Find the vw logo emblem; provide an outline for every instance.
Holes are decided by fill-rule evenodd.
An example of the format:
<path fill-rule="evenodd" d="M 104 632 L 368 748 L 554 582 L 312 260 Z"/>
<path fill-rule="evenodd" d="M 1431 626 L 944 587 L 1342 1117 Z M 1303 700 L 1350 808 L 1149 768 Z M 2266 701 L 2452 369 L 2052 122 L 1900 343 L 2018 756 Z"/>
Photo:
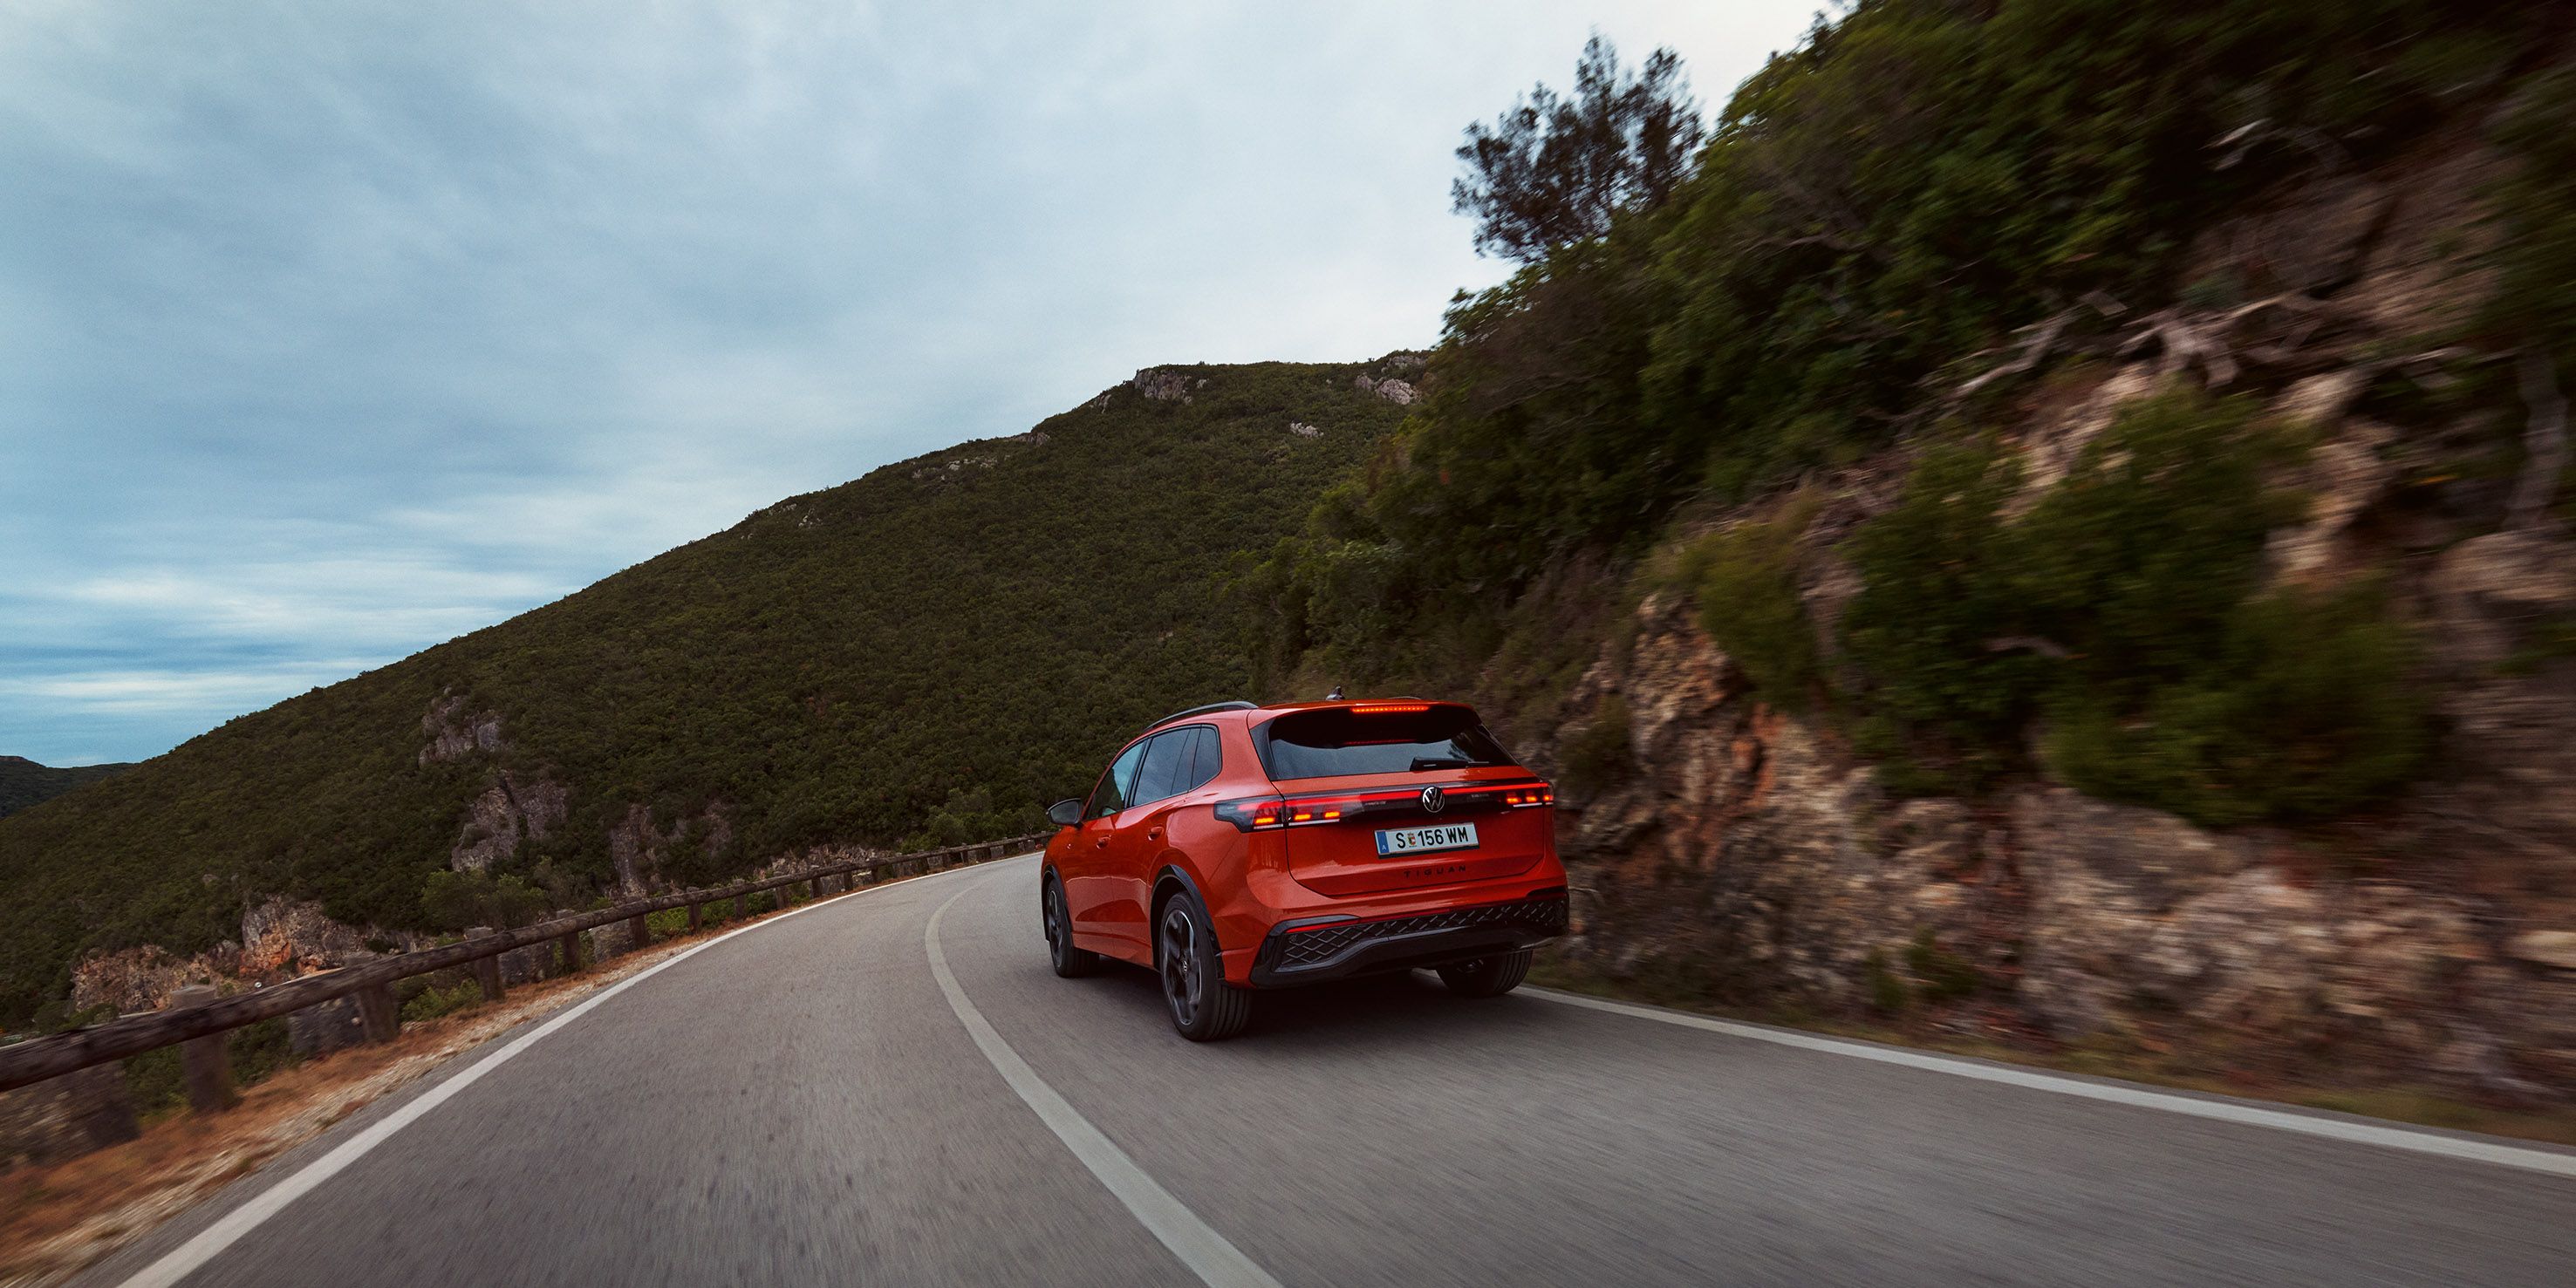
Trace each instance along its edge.
<path fill-rule="evenodd" d="M 1420 803 L 1425 812 L 1436 815 L 1445 809 L 1445 801 L 1442 789 L 1437 785 L 1425 787 L 1420 794 Z"/>

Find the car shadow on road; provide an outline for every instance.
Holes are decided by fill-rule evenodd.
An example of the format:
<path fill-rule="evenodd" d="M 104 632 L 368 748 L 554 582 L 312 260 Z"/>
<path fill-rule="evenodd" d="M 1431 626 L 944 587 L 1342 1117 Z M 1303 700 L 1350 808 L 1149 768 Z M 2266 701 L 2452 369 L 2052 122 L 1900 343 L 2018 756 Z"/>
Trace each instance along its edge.
<path fill-rule="evenodd" d="M 1366 977 L 1298 988 L 1260 991 L 1256 996 L 1252 1021 L 1246 1031 L 1226 1044 L 1270 1045 L 1274 1040 L 1303 1044 L 1324 1040 L 1337 1047 L 1385 1040 L 1418 1043 L 1427 1032 L 1460 1035 L 1520 1030 L 1543 1018 L 1544 1006 L 1529 998 L 1461 999 L 1454 996 L 1429 972 L 1417 971 Z M 1138 1023 L 1169 1024 L 1158 976 L 1142 968 L 1115 963 L 1095 983 Z"/>

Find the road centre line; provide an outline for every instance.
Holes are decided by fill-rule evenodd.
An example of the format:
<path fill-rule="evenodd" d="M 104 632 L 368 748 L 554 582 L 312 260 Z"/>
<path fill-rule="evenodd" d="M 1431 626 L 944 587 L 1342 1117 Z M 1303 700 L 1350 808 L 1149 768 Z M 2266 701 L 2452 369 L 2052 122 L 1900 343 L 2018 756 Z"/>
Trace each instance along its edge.
<path fill-rule="evenodd" d="M 1546 989 L 1526 988 L 1523 993 L 1546 1001 L 1778 1045 L 2081 1098 L 2237 1124 L 2263 1127 L 2335 1140 L 2576 1178 L 2576 1153 L 2356 1121 L 2347 1118 L 2263 1107 L 2233 1100 L 2153 1090 L 2134 1085 L 2067 1076 L 1963 1058 L 1783 1030 Z"/>
<path fill-rule="evenodd" d="M 938 933 L 948 908 L 985 883 L 976 883 L 942 903 L 925 925 L 924 943 L 934 977 L 961 1024 L 1006 1083 L 1092 1174 L 1170 1251 L 1210 1288 L 1279 1288 L 1279 1283 L 1157 1182 L 1056 1092 L 1010 1047 L 965 994 L 947 964 Z"/>
<path fill-rule="evenodd" d="M 560 1013 L 466 1069 L 417 1095 L 339 1146 L 253 1197 L 122 1282 L 124 1288 L 170 1288 L 299 1199 L 358 1161 L 389 1138 L 546 1037 L 629 988 L 731 938 L 780 923 L 793 916 L 838 904 L 843 899 L 910 884 L 897 880 L 809 903 L 731 930 L 678 953 L 604 989 Z"/>

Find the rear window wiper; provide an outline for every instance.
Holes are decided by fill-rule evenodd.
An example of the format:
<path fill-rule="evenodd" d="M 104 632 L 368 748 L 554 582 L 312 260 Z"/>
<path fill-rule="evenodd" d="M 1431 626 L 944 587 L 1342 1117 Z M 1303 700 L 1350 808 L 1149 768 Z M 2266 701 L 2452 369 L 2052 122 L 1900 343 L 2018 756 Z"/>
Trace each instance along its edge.
<path fill-rule="evenodd" d="M 1412 761 L 1408 772 L 1421 772 L 1429 770 L 1473 767 L 1476 762 L 1466 759 L 1431 757 L 1416 757 Z"/>

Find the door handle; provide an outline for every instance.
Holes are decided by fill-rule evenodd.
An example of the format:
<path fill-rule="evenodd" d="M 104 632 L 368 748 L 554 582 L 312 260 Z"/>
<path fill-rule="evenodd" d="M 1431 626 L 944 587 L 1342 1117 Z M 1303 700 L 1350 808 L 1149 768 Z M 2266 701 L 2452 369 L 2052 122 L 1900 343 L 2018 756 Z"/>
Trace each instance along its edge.
<path fill-rule="evenodd" d="M 1095 847 L 1105 849 L 1109 843 L 1108 838 L 1104 837 L 1095 841 Z"/>
<path fill-rule="evenodd" d="M 1158 840 L 1162 838 L 1164 830 L 1160 827 L 1156 827 L 1149 830 L 1147 834 L 1148 839 L 1153 840 Z"/>

